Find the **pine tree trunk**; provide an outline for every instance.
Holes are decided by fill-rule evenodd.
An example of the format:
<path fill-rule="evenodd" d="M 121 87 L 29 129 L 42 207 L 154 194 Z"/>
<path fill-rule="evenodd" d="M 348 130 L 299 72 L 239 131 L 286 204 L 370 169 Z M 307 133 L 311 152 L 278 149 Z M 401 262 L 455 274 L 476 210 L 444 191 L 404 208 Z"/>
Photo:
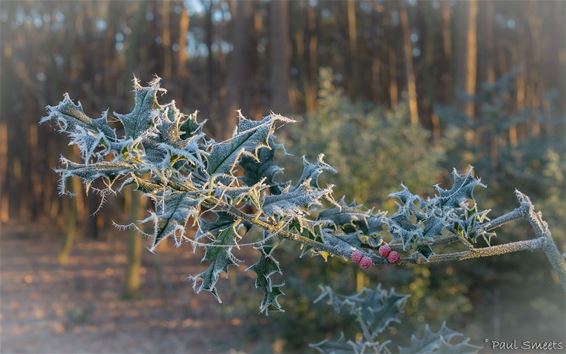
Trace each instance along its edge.
<path fill-rule="evenodd" d="M 407 86 L 409 104 L 410 120 L 412 125 L 419 124 L 418 107 L 416 85 L 416 80 L 413 67 L 413 61 L 412 46 L 409 38 L 410 34 L 409 21 L 406 6 L 403 1 L 401 2 L 400 11 L 400 19 L 403 35 L 403 45 L 404 51 Z"/>
<path fill-rule="evenodd" d="M 65 212 L 65 235 L 63 243 L 63 246 L 58 255 L 58 259 L 59 263 L 63 265 L 68 263 L 68 259 L 74 243 L 76 238 L 77 230 L 76 222 L 77 224 L 77 204 L 74 199 L 68 198 L 64 204 Z"/>
<path fill-rule="evenodd" d="M 227 89 L 228 93 L 224 111 L 224 115 L 225 119 L 217 124 L 218 139 L 225 139 L 230 136 L 237 121 L 237 115 L 236 110 L 241 109 L 246 110 L 244 99 L 245 95 L 248 93 L 245 86 L 247 82 L 246 78 L 248 73 L 247 68 L 247 60 L 250 49 L 250 41 L 248 37 L 251 32 L 252 34 L 254 0 L 238 1 L 234 21 L 234 27 L 232 32 L 234 49 L 229 57 L 228 66 Z"/>
<path fill-rule="evenodd" d="M 142 237 L 136 229 L 131 229 L 128 234 L 127 243 L 127 257 L 126 274 L 124 282 L 123 298 L 127 299 L 131 299 L 139 297 L 139 292 L 141 280 L 140 274 L 142 255 Z M 141 205 L 140 200 L 139 193 L 133 190 L 131 190 L 125 194 L 125 202 L 126 210 L 130 210 L 130 222 L 136 221 L 140 216 Z"/>

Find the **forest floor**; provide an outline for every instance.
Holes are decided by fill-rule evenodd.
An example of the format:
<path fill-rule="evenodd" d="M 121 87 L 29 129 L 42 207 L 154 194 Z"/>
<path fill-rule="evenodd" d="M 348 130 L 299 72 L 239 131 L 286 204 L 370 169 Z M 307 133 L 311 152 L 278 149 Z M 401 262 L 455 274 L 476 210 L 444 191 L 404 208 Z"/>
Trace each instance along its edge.
<path fill-rule="evenodd" d="M 66 265 L 60 265 L 57 260 L 57 254 L 61 247 L 63 235 L 57 228 L 45 222 L 37 225 L 3 225 L 0 231 L 0 353 L 250 353 L 271 352 L 270 345 L 263 343 L 254 343 L 246 333 L 242 317 L 250 314 L 229 304 L 237 295 L 224 288 L 230 281 L 222 280 L 224 304 L 219 304 L 209 293 L 195 294 L 186 276 L 204 269 L 200 262 L 201 254 L 194 254 L 189 246 L 180 248 L 168 247 L 154 255 L 144 249 L 143 258 L 141 298 L 134 300 L 122 300 L 121 293 L 126 263 L 125 246 L 127 234 L 117 231 L 109 240 L 99 241 L 82 237 L 77 240 Z M 253 276 L 248 272 L 238 272 L 238 278 Z M 262 319 L 260 314 L 253 319 Z"/>

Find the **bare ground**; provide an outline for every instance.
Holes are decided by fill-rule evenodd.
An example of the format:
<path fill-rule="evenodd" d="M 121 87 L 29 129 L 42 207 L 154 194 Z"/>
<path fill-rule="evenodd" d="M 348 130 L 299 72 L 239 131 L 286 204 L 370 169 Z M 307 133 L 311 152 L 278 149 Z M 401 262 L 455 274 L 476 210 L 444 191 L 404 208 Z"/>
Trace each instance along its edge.
<path fill-rule="evenodd" d="M 108 242 L 79 238 L 76 242 L 67 265 L 58 265 L 57 257 L 63 235 L 52 225 L 43 221 L 40 225 L 3 225 L 0 234 L 1 279 L 0 296 L 0 353 L 249 353 L 271 352 L 270 347 L 246 339 L 242 318 L 226 304 L 220 305 L 208 294 L 195 295 L 186 276 L 202 269 L 199 255 L 194 255 L 189 248 L 168 248 L 153 255 L 144 250 L 143 258 L 141 299 L 127 301 L 120 299 L 126 261 L 124 232 L 116 232 Z M 249 276 L 239 271 L 238 277 Z"/>

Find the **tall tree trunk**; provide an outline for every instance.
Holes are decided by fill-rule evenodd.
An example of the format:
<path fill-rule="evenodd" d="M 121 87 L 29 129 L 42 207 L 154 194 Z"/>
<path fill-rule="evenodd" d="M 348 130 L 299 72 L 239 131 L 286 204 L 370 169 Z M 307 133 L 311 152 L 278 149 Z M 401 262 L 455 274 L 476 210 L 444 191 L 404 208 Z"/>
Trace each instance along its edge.
<path fill-rule="evenodd" d="M 214 54 L 212 45 L 214 36 L 214 23 L 212 18 L 214 9 L 214 5 L 212 0 L 208 0 L 205 19 L 206 19 L 205 23 L 206 33 L 205 41 L 207 48 L 208 53 L 207 60 L 207 103 L 211 110 L 212 110 L 214 106 L 214 84 L 215 80 L 214 73 Z"/>
<path fill-rule="evenodd" d="M 9 220 L 10 215 L 9 210 L 9 199 L 7 185 L 7 181 L 9 177 L 7 168 L 8 164 L 8 137 L 7 124 L 4 122 L 0 122 L 0 222 L 7 223 Z"/>
<path fill-rule="evenodd" d="M 441 88 L 441 96 L 443 100 L 448 100 L 452 99 L 454 94 L 453 89 L 453 76 L 454 74 L 451 65 L 454 61 L 453 55 L 452 36 L 452 12 L 448 0 L 442 0 L 440 3 L 441 8 L 440 13 L 441 11 L 442 43 L 442 47 L 444 56 L 442 62 L 446 67 L 442 70 L 441 79 L 441 83 L 439 86 Z"/>
<path fill-rule="evenodd" d="M 314 4 L 307 7 L 307 18 L 308 40 L 308 83 L 306 89 L 307 93 L 306 97 L 309 101 L 307 107 L 311 110 L 307 112 L 314 112 L 316 105 L 319 75 L 318 50 L 319 26 L 316 19 L 320 17 L 320 4 Z M 314 6 L 316 6 L 316 12 L 314 7 Z"/>
<path fill-rule="evenodd" d="M 187 64 L 188 57 L 186 48 L 187 44 L 187 39 L 189 31 L 190 19 L 189 13 L 187 7 L 181 4 L 182 8 L 179 20 L 178 48 L 177 67 L 177 72 L 185 81 L 188 75 Z"/>
<path fill-rule="evenodd" d="M 274 112 L 284 114 L 289 112 L 289 102 L 290 74 L 289 70 L 290 50 L 288 31 L 288 19 L 289 3 L 282 1 L 272 1 L 270 4 L 270 42 L 271 46 L 270 51 L 270 74 L 271 98 L 271 108 Z"/>
<path fill-rule="evenodd" d="M 477 0 L 468 0 L 468 8 L 466 46 L 466 74 L 465 89 L 466 93 L 469 97 L 475 94 L 477 77 L 477 24 L 478 4 Z M 475 112 L 474 100 L 468 100 L 466 106 L 465 110 L 468 117 L 473 117 Z"/>
<path fill-rule="evenodd" d="M 163 77 L 166 79 L 172 79 L 172 56 L 170 22 L 170 0 L 163 0 L 161 9 L 162 15 L 162 32 L 161 37 L 164 56 L 163 71 Z"/>
<path fill-rule="evenodd" d="M 67 264 L 70 253 L 73 247 L 74 242 L 76 238 L 77 230 L 77 204 L 75 198 L 73 199 L 67 198 L 64 204 L 65 212 L 64 211 L 65 223 L 65 236 L 63 242 L 63 246 L 58 255 L 58 260 L 60 264 Z"/>
<path fill-rule="evenodd" d="M 419 124 L 418 107 L 416 85 L 416 81 L 413 66 L 413 61 L 412 46 L 409 38 L 410 34 L 409 20 L 405 3 L 402 0 L 399 11 L 400 19 L 403 35 L 403 45 L 404 51 L 407 86 L 409 104 L 410 120 L 412 125 Z"/>
<path fill-rule="evenodd" d="M 357 98 L 359 93 L 360 78 L 359 75 L 357 34 L 356 15 L 356 4 L 355 0 L 347 0 L 347 8 L 348 30 L 349 54 L 350 72 L 351 76 L 348 87 L 350 88 L 350 96 L 353 98 Z"/>
<path fill-rule="evenodd" d="M 127 246 L 127 261 L 123 292 L 123 298 L 130 299 L 139 297 L 139 291 L 141 282 L 140 275 L 142 256 L 142 237 L 136 229 L 132 228 L 128 233 Z M 125 194 L 125 202 L 126 210 L 130 210 L 130 221 L 133 222 L 140 218 L 142 209 L 139 193 L 132 189 Z"/>
<path fill-rule="evenodd" d="M 395 51 L 394 47 L 390 46 L 388 49 L 388 54 L 389 76 L 389 96 L 390 104 L 391 108 L 395 108 L 398 103 L 398 99 L 399 91 L 398 93 L 397 75 L 396 64 L 397 66 Z"/>
<path fill-rule="evenodd" d="M 230 137 L 232 131 L 237 121 L 237 109 L 246 109 L 244 99 L 247 93 L 246 86 L 246 77 L 248 73 L 246 64 L 250 48 L 249 36 L 252 32 L 254 0 L 238 1 L 236 10 L 234 14 L 234 28 L 232 32 L 233 40 L 233 50 L 229 57 L 228 64 L 227 89 L 228 93 L 224 113 L 225 119 L 218 124 L 218 138 L 223 139 Z"/>

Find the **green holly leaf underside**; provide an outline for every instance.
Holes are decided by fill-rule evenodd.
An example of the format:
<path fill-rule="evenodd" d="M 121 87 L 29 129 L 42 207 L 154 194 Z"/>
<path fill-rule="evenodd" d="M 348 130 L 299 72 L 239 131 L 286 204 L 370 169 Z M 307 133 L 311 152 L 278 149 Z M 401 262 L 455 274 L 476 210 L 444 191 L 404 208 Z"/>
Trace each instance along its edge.
<path fill-rule="evenodd" d="M 411 341 L 408 347 L 399 347 L 399 354 L 427 354 L 431 353 L 462 354 L 471 354 L 478 353 L 481 348 L 470 344 L 470 340 L 458 332 L 450 329 L 443 323 L 440 329 L 436 332 L 432 331 L 428 325 L 425 326 L 423 335 L 420 338 L 414 335 L 411 337 Z"/>
<path fill-rule="evenodd" d="M 219 277 L 222 272 L 227 272 L 230 265 L 237 265 L 238 261 L 232 253 L 232 249 L 234 245 L 234 237 L 233 228 L 229 227 L 220 232 L 214 242 L 205 248 L 205 255 L 202 261 L 209 264 L 207 268 L 202 272 L 192 277 L 193 283 L 193 287 L 197 293 L 199 293 L 204 290 L 210 292 L 220 303 L 222 302 L 217 291 L 216 287 Z"/>

